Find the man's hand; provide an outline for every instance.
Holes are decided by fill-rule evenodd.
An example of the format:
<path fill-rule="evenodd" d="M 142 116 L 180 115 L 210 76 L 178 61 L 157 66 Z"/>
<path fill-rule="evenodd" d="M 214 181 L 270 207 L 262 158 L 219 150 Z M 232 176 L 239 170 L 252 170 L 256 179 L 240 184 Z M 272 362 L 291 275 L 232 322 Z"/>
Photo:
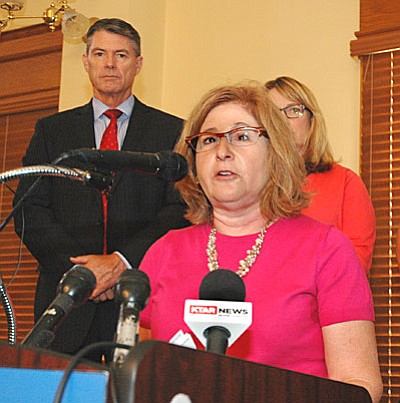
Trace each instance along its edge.
<path fill-rule="evenodd" d="M 92 301 L 96 303 L 103 302 L 107 300 L 113 300 L 115 295 L 114 294 L 114 288 L 111 288 L 98 295 L 97 297 L 93 298 L 92 297 Z"/>
<path fill-rule="evenodd" d="M 69 258 L 73 264 L 79 264 L 85 266 L 93 272 L 96 278 L 96 286 L 89 298 L 95 302 L 103 301 L 114 298 L 114 294 L 113 287 L 117 282 L 121 273 L 127 268 L 117 253 L 112 254 L 104 255 L 86 255 Z"/>

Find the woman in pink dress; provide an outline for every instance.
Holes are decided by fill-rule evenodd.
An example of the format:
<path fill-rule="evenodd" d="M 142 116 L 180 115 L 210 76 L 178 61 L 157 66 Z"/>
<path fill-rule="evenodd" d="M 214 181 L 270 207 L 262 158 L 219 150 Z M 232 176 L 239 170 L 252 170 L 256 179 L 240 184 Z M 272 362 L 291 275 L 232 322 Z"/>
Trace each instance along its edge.
<path fill-rule="evenodd" d="M 202 348 L 195 333 L 184 319 L 185 300 L 198 299 L 201 282 L 211 272 L 223 268 L 242 277 L 246 292 L 245 301 L 253 304 L 252 324 L 226 351 L 227 355 L 250 361 L 358 385 L 368 389 L 374 403 L 379 401 L 382 389 L 375 339 L 373 301 L 366 274 L 349 239 L 339 229 L 300 214 L 308 203 L 308 195 L 302 188 L 305 175 L 304 164 L 291 139 L 291 133 L 283 115 L 275 106 L 261 82 L 252 85 L 224 86 L 210 91 L 202 98 L 189 117 L 176 148 L 188 160 L 189 174 L 176 184 L 188 207 L 187 217 L 193 225 L 184 229 L 170 231 L 148 250 L 140 266 L 150 279 L 151 293 L 148 304 L 141 314 L 140 323 L 151 339 L 173 342 L 180 333 L 190 337 L 197 348 Z"/>

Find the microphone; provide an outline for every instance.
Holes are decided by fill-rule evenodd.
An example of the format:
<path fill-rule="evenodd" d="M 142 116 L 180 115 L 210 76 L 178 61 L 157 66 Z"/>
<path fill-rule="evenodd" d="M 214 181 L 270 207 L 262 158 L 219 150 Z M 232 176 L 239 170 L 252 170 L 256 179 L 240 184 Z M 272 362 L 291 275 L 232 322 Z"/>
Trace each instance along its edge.
<path fill-rule="evenodd" d="M 185 322 L 208 351 L 225 355 L 227 347 L 232 345 L 244 332 L 252 324 L 252 303 L 244 301 L 246 293 L 244 282 L 240 276 L 230 270 L 218 269 L 207 274 L 201 283 L 199 295 L 200 300 L 185 300 L 184 322 Z"/>
<path fill-rule="evenodd" d="M 55 332 L 67 315 L 72 309 L 81 305 L 89 298 L 96 285 L 96 278 L 92 271 L 85 267 L 80 265 L 76 265 L 64 274 L 57 287 L 57 296 L 49 306 L 35 325 L 22 342 L 22 345 L 38 348 L 47 348 L 52 342 L 55 336 Z"/>
<path fill-rule="evenodd" d="M 154 176 L 166 181 L 179 181 L 185 177 L 188 171 L 188 167 L 186 159 L 180 154 L 172 151 L 162 151 L 155 153 L 135 152 L 129 151 L 107 150 L 102 150 L 86 148 L 83 148 L 69 151 L 61 155 L 58 159 L 58 162 L 69 158 L 73 158 L 81 162 L 113 170 L 129 170 L 140 173 Z"/>
<path fill-rule="evenodd" d="M 123 344 L 129 346 L 133 346 L 138 342 L 139 318 L 140 311 L 144 309 L 146 305 L 151 292 L 150 281 L 146 273 L 137 269 L 126 269 L 121 275 L 115 289 L 115 301 L 120 303 L 120 311 L 115 340 L 119 344 Z M 126 356 L 130 350 L 116 348 L 114 354 L 113 360 L 116 365 L 121 365 L 124 361 Z"/>

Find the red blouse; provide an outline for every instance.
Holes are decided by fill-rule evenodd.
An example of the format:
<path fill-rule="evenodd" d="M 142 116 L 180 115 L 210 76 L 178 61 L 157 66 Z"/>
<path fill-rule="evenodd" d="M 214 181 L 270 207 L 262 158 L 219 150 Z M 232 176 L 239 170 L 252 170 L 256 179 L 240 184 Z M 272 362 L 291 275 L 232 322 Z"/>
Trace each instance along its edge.
<path fill-rule="evenodd" d="M 335 163 L 331 170 L 321 173 L 314 173 L 309 175 L 304 189 L 312 194 L 311 202 L 308 208 L 304 209 L 302 213 L 327 224 L 332 224 L 343 232 L 352 242 L 364 268 L 367 272 L 371 268 L 376 226 L 374 209 L 367 190 L 363 182 L 359 176 L 351 170 Z"/>

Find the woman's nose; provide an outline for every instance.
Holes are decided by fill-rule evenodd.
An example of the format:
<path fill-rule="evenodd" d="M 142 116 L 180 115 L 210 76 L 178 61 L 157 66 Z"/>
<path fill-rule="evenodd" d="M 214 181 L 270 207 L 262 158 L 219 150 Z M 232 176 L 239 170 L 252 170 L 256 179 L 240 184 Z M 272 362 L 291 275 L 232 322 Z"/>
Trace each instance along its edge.
<path fill-rule="evenodd" d="M 231 149 L 232 146 L 229 141 L 227 137 L 222 137 L 216 147 L 217 151 L 217 158 L 221 159 L 225 159 L 228 158 L 232 156 Z"/>

